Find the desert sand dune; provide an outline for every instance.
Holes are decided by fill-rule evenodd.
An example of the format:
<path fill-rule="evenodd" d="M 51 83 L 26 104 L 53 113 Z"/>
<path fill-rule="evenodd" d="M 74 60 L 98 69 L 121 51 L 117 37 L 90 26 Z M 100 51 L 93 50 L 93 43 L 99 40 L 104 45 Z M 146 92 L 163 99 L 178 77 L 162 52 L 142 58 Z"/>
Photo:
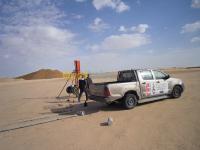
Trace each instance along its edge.
<path fill-rule="evenodd" d="M 46 79 L 57 78 L 61 78 L 63 77 L 63 73 L 62 72 L 58 70 L 44 69 L 40 69 L 40 70 L 27 74 L 17 77 L 15 78 L 18 79 L 32 80 L 37 79 Z"/>

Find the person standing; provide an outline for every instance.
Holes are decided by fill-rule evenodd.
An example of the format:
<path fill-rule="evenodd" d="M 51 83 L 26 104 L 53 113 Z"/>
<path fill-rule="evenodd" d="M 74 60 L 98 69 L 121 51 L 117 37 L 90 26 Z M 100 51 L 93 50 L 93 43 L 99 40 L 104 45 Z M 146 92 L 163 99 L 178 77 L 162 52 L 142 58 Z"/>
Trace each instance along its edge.
<path fill-rule="evenodd" d="M 88 96 L 86 88 L 87 88 L 87 84 L 85 79 L 83 75 L 82 75 L 80 80 L 79 81 L 79 86 L 80 92 L 78 98 L 78 102 L 80 102 L 81 97 L 84 92 L 86 97 L 86 102 L 88 100 Z"/>
<path fill-rule="evenodd" d="M 87 92 L 89 92 L 89 88 L 91 87 L 89 87 L 92 83 L 92 78 L 91 80 L 89 73 L 86 79 L 86 82 Z"/>

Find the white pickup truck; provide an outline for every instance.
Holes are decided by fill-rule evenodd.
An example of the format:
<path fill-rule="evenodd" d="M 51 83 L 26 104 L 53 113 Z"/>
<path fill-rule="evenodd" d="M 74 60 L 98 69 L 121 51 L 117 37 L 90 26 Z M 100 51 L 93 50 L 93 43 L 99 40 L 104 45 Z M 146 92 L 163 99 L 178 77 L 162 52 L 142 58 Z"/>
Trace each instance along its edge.
<path fill-rule="evenodd" d="M 118 72 L 117 81 L 111 82 L 98 83 L 94 83 L 89 85 L 89 98 L 96 101 L 103 102 L 110 104 L 114 102 L 122 102 L 123 106 L 127 109 L 129 109 L 133 108 L 139 103 L 147 102 L 157 100 L 163 99 L 171 97 L 173 98 L 177 98 L 181 96 L 181 95 L 184 90 L 184 85 L 182 81 L 182 80 L 175 78 L 171 78 L 170 75 L 158 70 L 142 69 L 138 69 L 136 70 L 130 70 L 120 71 Z"/>

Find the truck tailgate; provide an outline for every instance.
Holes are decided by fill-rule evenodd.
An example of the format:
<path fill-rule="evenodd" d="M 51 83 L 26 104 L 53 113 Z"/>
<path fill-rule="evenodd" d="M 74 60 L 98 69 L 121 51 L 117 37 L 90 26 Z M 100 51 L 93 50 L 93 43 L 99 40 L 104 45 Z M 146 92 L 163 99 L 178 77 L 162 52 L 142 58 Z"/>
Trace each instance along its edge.
<path fill-rule="evenodd" d="M 91 84 L 90 87 L 90 95 L 100 96 L 104 96 L 104 90 L 105 84 Z"/>

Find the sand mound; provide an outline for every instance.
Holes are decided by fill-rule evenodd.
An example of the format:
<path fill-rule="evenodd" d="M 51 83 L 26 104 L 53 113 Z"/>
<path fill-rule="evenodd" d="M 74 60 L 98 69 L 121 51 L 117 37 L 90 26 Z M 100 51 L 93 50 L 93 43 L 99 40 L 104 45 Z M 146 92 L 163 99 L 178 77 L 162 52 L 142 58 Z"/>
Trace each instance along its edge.
<path fill-rule="evenodd" d="M 24 75 L 17 77 L 15 78 L 18 79 L 32 80 L 37 79 L 46 79 L 57 78 L 61 78 L 63 77 L 63 73 L 61 71 L 57 70 L 46 69 L 43 69 L 39 70 L 35 72 L 34 72 Z"/>

